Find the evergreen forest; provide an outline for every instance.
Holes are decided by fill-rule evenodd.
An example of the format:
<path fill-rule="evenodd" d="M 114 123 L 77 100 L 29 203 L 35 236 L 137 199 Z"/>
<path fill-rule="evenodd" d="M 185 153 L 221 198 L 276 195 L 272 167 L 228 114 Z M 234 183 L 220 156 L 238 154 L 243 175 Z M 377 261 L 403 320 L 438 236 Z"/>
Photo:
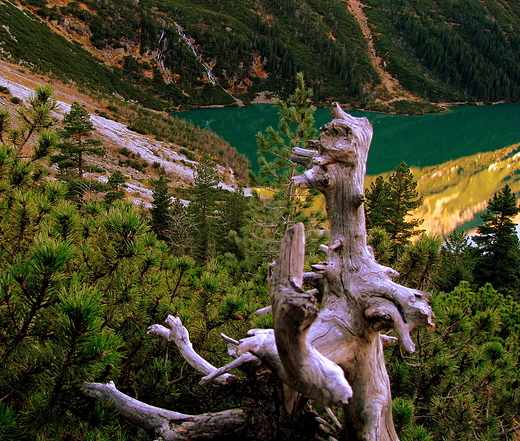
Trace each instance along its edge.
<path fill-rule="evenodd" d="M 64 2 L 49 0 L 7 0 L 0 5 L 0 45 L 3 58 L 103 94 L 118 96 L 157 110 L 174 110 L 211 105 L 232 105 L 254 102 L 255 98 L 287 97 L 295 88 L 295 73 L 303 71 L 316 103 L 339 101 L 358 108 L 406 113 L 440 111 L 432 103 L 455 102 L 518 102 L 520 98 L 520 8 L 515 1 L 477 0 L 367 0 L 355 7 L 341 0 L 261 0 L 253 3 L 245 1 L 170 0 L 129 2 L 125 0 L 91 0 Z M 392 76 L 397 86 L 389 89 L 384 76 Z"/>
<path fill-rule="evenodd" d="M 313 194 L 295 190 L 288 183 L 297 171 L 288 158 L 292 149 L 314 139 L 312 93 L 298 73 L 295 89 L 286 101 L 278 101 L 280 124 L 258 135 L 259 150 L 265 154 L 257 175 L 251 177 L 258 190 L 248 197 L 239 187 L 234 193 L 220 189 L 212 156 L 205 155 L 197 167 L 194 185 L 174 197 L 166 176 L 151 180 L 154 201 L 148 210 L 125 199 L 125 175 L 113 173 L 107 184 L 89 182 L 87 171 L 92 169 L 92 159 L 104 154 L 103 146 L 93 140 L 89 114 L 76 102 L 61 123 L 51 115 L 55 105 L 50 87 L 39 87 L 27 104 L 16 112 L 0 111 L 0 323 L 0 439 L 7 441 L 102 440 L 152 440 L 152 434 L 121 419 L 115 412 L 82 395 L 82 382 L 115 382 L 120 390 L 149 404 L 193 415 L 236 407 L 255 409 L 255 394 L 239 389 L 219 389 L 199 384 L 200 378 L 171 345 L 147 336 L 147 328 L 171 314 L 180 317 L 189 330 L 194 349 L 217 367 L 229 362 L 221 333 L 239 339 L 250 329 L 271 327 L 269 315 L 258 316 L 254 312 L 270 304 L 266 277 L 284 231 L 294 222 L 303 222 L 309 232 L 307 266 L 320 261 L 319 245 L 327 242 L 323 213 L 313 211 Z M 490 200 L 475 240 L 459 230 L 444 238 L 429 236 L 420 230 L 421 220 L 406 217 L 420 201 L 413 174 L 403 162 L 386 178 L 379 178 L 367 188 L 365 202 L 370 243 L 379 262 L 399 270 L 399 283 L 431 293 L 436 326 L 416 332 L 417 352 L 404 355 L 396 344 L 385 348 L 392 389 L 394 419 L 401 441 L 449 441 L 516 439 L 519 419 L 520 246 L 512 218 L 519 213 L 515 195 L 507 185 Z M 311 410 L 329 428 L 318 439 L 335 439 L 337 430 L 325 411 L 317 406 Z M 98 197 L 86 197 L 87 190 Z M 268 439 L 280 439 L 275 432 Z"/>

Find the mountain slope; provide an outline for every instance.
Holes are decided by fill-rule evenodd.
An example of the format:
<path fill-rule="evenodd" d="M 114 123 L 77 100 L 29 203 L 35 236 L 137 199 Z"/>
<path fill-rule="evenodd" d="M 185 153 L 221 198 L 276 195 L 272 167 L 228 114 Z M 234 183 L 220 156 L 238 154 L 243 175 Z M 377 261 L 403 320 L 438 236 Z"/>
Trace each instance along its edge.
<path fill-rule="evenodd" d="M 402 86 L 428 100 L 439 100 L 518 101 L 520 97 L 520 8 L 516 1 L 474 0 L 441 1 L 431 0 L 366 0 L 366 9 L 373 31 L 376 35 L 375 44 L 378 52 L 385 54 L 388 71 L 399 79 Z"/>
<path fill-rule="evenodd" d="M 138 203 L 148 205 L 152 198 L 150 179 L 157 179 L 162 173 L 171 181 L 174 188 L 188 187 L 193 185 L 195 169 L 203 153 L 210 152 L 220 161 L 216 169 L 223 186 L 234 187 L 243 182 L 248 168 L 246 160 L 238 155 L 235 149 L 216 135 L 196 128 L 185 122 L 169 118 L 163 121 L 177 132 L 171 140 L 168 136 L 156 137 L 136 132 L 131 126 L 124 123 L 125 119 L 133 120 L 133 126 L 139 120 L 150 126 L 160 124 L 165 117 L 157 114 L 138 112 L 130 108 L 109 106 L 119 121 L 108 117 L 103 101 L 77 90 L 74 86 L 55 81 L 52 84 L 58 106 L 56 116 L 61 120 L 65 113 L 69 112 L 72 102 L 77 101 L 88 110 L 95 129 L 93 137 L 100 140 L 107 153 L 103 158 L 90 157 L 88 163 L 94 163 L 102 168 L 105 172 L 92 174 L 91 179 L 106 182 L 111 172 L 118 170 L 127 178 L 126 191 L 129 197 Z M 0 61 L 0 109 L 7 110 L 14 115 L 19 105 L 23 105 L 33 93 L 37 86 L 52 83 L 49 79 L 42 76 L 37 76 L 15 65 Z"/>
<path fill-rule="evenodd" d="M 171 0 L 130 2 L 125 0 L 86 0 L 79 2 L 60 0 L 30 0 L 19 3 L 4 0 L 0 5 L 0 47 L 4 56 L 104 93 L 114 93 L 155 109 L 174 109 L 205 105 L 246 103 L 271 94 L 283 97 L 293 90 L 294 73 L 302 70 L 317 102 L 336 100 L 353 106 L 376 110 L 421 111 L 420 101 L 518 101 L 520 97 L 520 8 L 514 1 L 496 0 L 435 1 L 431 0 L 263 0 L 249 1 Z"/>
<path fill-rule="evenodd" d="M 520 194 L 520 143 L 491 152 L 481 153 L 447 162 L 439 166 L 419 169 L 411 168 L 418 183 L 417 189 L 423 197 L 423 204 L 413 215 L 418 218 L 425 219 L 424 228 L 431 233 L 447 235 L 457 228 L 463 226 L 467 229 L 482 223 L 477 215 L 486 209 L 490 199 L 508 183 L 514 194 Z"/>

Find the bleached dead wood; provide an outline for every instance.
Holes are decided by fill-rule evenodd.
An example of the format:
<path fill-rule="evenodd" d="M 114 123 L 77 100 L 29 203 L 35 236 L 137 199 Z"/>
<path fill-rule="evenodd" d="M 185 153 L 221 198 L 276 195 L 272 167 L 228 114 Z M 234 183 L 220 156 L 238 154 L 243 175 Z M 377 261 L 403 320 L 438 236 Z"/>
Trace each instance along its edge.
<path fill-rule="evenodd" d="M 240 367 L 244 365 L 259 360 L 255 356 L 248 352 L 241 355 L 237 358 L 226 365 L 219 368 L 202 378 L 199 384 L 203 385 L 210 382 L 214 382 L 217 378 L 222 376 L 222 375 Z"/>
<path fill-rule="evenodd" d="M 252 329 L 245 338 L 238 341 L 225 337 L 232 346 L 236 360 L 218 369 L 199 356 L 192 347 L 188 332 L 179 319 L 169 316 L 165 326 L 155 325 L 149 328 L 149 334 L 174 342 L 182 355 L 196 371 L 205 376 L 204 381 L 227 385 L 237 378 L 227 371 L 258 359 L 283 382 L 285 412 L 279 407 L 276 423 L 267 417 L 266 421 L 279 424 L 297 409 L 304 418 L 300 397 L 312 399 L 326 405 L 342 403 L 344 411 L 344 424 L 334 423 L 343 428 L 342 439 L 350 441 L 398 441 L 392 419 L 390 386 L 382 347 L 395 339 L 380 332 L 394 330 L 402 350 L 412 352 L 415 347 L 410 334 L 414 327 L 431 325 L 432 314 L 427 294 L 401 286 L 393 281 L 398 272 L 377 263 L 367 242 L 363 203 L 365 167 L 372 134 L 371 123 L 365 118 L 354 118 L 336 105 L 333 111 L 333 120 L 324 126 L 319 140 L 312 145 L 313 149 L 296 148 L 292 160 L 308 168 L 306 172 L 293 180 L 302 187 L 317 189 L 324 194 L 330 227 L 330 245 L 320 247 L 327 257 L 325 261 L 313 265 L 314 272 L 303 272 L 305 242 L 303 227 L 300 223 L 288 229 L 281 245 L 279 257 L 273 266 L 270 279 L 271 307 L 274 324 L 274 330 Z M 85 384 L 84 392 L 112 405 L 128 419 L 155 432 L 164 439 L 200 439 L 210 433 L 220 436 L 228 429 L 232 434 L 241 425 L 252 426 L 256 417 L 250 419 L 244 411 L 234 410 L 207 415 L 190 416 L 151 407 L 131 399 L 115 389 L 115 385 Z M 304 283 L 314 286 L 314 290 L 304 291 Z M 270 312 L 265 307 L 260 313 Z M 317 298 L 322 302 L 319 310 Z"/>
<path fill-rule="evenodd" d="M 154 431 L 158 438 L 166 441 L 175 440 L 219 439 L 241 440 L 240 429 L 246 426 L 249 417 L 246 411 L 242 409 L 233 409 L 219 412 L 196 415 L 188 415 L 152 406 L 135 399 L 119 391 L 112 381 L 106 384 L 94 383 L 83 383 L 82 390 L 84 394 L 110 406 L 116 410 L 127 420 L 145 429 Z M 227 384 L 236 377 L 227 373 L 229 369 L 236 367 L 256 357 L 247 353 L 237 359 L 228 366 L 218 369 L 212 365 L 195 351 L 189 338 L 189 333 L 178 317 L 168 316 L 165 321 L 166 326 L 156 324 L 149 327 L 147 332 L 151 336 L 161 338 L 176 345 L 185 360 L 200 374 L 207 376 L 202 379 L 203 384 L 210 381 L 222 385 Z"/>
<path fill-rule="evenodd" d="M 322 307 L 308 334 L 308 339 L 318 351 L 341 367 L 353 390 L 353 396 L 345 406 L 345 439 L 352 441 L 394 441 L 398 440 L 392 421 L 390 386 L 386 369 L 380 332 L 393 329 L 403 350 L 411 352 L 415 349 L 410 333 L 414 327 L 431 325 L 432 313 L 427 301 L 428 294 L 401 286 L 392 280 L 398 275 L 393 269 L 377 264 L 367 242 L 364 208 L 364 180 L 367 156 L 373 132 L 369 119 L 352 117 L 336 105 L 332 114 L 333 120 L 323 127 L 319 142 L 315 145 L 318 151 L 299 149 L 292 158 L 309 169 L 293 180 L 302 187 L 317 189 L 324 194 L 330 226 L 330 246 L 324 249 L 328 260 L 314 266 L 315 271 L 323 275 L 326 283 L 321 284 Z"/>
<path fill-rule="evenodd" d="M 303 281 L 303 271 L 305 252 L 305 236 L 303 224 L 299 223 L 287 230 L 282 242 L 278 259 L 272 270 L 270 281 L 271 304 L 273 308 L 274 334 L 279 357 L 286 373 L 285 383 L 291 388 L 305 396 L 327 406 L 341 403 L 346 404 L 352 395 L 352 390 L 339 366 L 318 352 L 306 338 L 310 327 L 318 315 L 317 301 L 313 291 L 306 292 L 302 291 Z"/>
<path fill-rule="evenodd" d="M 85 394 L 111 406 L 115 409 L 129 421 L 145 429 L 154 431 L 155 435 L 166 441 L 205 439 L 220 438 L 225 437 L 230 440 L 241 439 L 237 432 L 247 423 L 247 413 L 241 409 L 234 409 L 216 413 L 197 415 L 188 415 L 163 409 L 145 404 L 122 393 L 115 387 L 114 382 L 105 384 L 95 383 L 85 383 L 82 389 Z"/>
<path fill-rule="evenodd" d="M 179 350 L 182 356 L 195 370 L 205 376 L 213 374 L 218 369 L 202 357 L 195 351 L 189 338 L 189 332 L 183 325 L 180 318 L 169 315 L 165 321 L 166 327 L 158 324 L 148 327 L 148 335 L 162 338 L 175 344 Z M 226 373 L 214 377 L 212 381 L 219 383 L 226 383 L 232 376 Z"/>

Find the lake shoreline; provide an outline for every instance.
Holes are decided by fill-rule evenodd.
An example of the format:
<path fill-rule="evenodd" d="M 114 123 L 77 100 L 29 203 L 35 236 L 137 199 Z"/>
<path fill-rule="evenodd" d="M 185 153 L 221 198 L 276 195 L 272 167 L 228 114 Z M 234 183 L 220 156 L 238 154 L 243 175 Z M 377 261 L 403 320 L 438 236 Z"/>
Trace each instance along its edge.
<path fill-rule="evenodd" d="M 390 108 L 362 108 L 354 107 L 350 104 L 339 103 L 345 111 L 357 111 L 371 113 L 378 113 L 392 115 L 412 116 L 433 115 L 449 112 L 452 108 L 457 107 L 466 106 L 470 107 L 477 106 L 492 106 L 504 104 L 519 104 L 519 103 L 500 101 L 488 103 L 484 102 L 447 102 L 435 103 L 419 101 L 403 100 L 395 100 L 387 102 L 381 102 L 382 106 L 386 106 L 390 103 L 397 101 L 406 101 L 411 103 L 415 103 L 419 102 L 425 106 L 437 106 L 444 110 L 436 111 L 412 112 L 412 113 L 392 111 Z M 240 106 L 235 103 L 231 103 L 227 105 L 223 104 L 217 104 L 213 105 L 192 107 L 178 110 L 170 114 L 174 116 L 179 113 L 188 112 L 206 109 L 236 108 L 245 107 L 249 107 L 257 105 L 269 105 L 276 106 L 279 97 L 267 97 L 267 92 L 254 98 L 250 103 Z M 327 103 L 322 102 L 314 104 L 317 109 L 327 110 L 332 108 L 334 102 Z"/>
<path fill-rule="evenodd" d="M 367 172 L 374 175 L 393 170 L 402 160 L 411 166 L 425 167 L 442 163 L 455 158 L 497 149 L 520 142 L 520 126 L 516 123 L 520 118 L 520 104 L 505 103 L 493 105 L 452 105 L 447 111 L 440 114 L 432 114 L 413 116 L 345 109 L 355 116 L 364 116 L 370 119 L 374 128 L 374 137 L 370 151 Z M 191 123 L 198 127 L 212 131 L 228 142 L 251 161 L 253 170 L 257 162 L 256 152 L 257 148 L 255 135 L 259 132 L 264 132 L 268 126 L 277 127 L 279 121 L 277 108 L 270 104 L 255 104 L 242 107 L 229 106 L 217 108 L 213 107 L 175 113 L 173 116 Z M 315 113 L 316 129 L 330 121 L 330 108 L 318 108 Z"/>
<path fill-rule="evenodd" d="M 368 117 L 374 128 L 374 135 L 367 163 L 367 175 L 372 176 L 392 172 L 401 161 L 411 167 L 425 198 L 422 209 L 417 215 L 425 219 L 424 227 L 431 233 L 445 236 L 456 228 L 471 228 L 467 223 L 478 217 L 479 212 L 485 208 L 488 201 L 507 181 L 515 192 L 520 193 L 520 146 L 513 146 L 520 142 L 520 104 L 505 103 L 491 106 L 477 105 L 468 106 L 460 105 L 450 107 L 449 111 L 439 114 L 411 116 L 347 110 L 351 115 Z M 252 106 L 202 109 L 184 113 L 181 118 L 199 127 L 208 129 L 218 134 L 249 159 L 252 169 L 258 164 L 255 134 L 264 131 L 268 126 L 277 127 L 278 123 L 277 107 L 267 104 L 257 104 Z M 318 108 L 315 114 L 317 128 L 330 121 L 330 109 Z"/>

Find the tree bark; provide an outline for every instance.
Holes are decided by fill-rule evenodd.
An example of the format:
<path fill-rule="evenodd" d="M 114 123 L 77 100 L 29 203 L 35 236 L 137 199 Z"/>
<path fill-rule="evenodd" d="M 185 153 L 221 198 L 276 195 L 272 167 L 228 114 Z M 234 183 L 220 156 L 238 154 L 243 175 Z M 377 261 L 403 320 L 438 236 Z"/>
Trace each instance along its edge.
<path fill-rule="evenodd" d="M 177 317 L 168 316 L 164 325 L 151 325 L 148 330 L 149 335 L 164 339 L 175 344 L 186 361 L 201 375 L 205 376 L 200 382 L 204 384 L 210 381 L 222 387 L 227 387 L 243 398 L 249 398 L 250 404 L 245 409 L 236 409 L 199 415 L 188 415 L 148 405 L 132 398 L 117 390 L 114 384 L 84 383 L 82 389 L 84 394 L 109 405 L 120 413 L 123 418 L 141 427 L 154 432 L 156 438 L 164 440 L 203 440 L 207 439 L 228 441 L 237 440 L 272 440 L 289 439 L 293 441 L 315 441 L 321 439 L 319 434 L 326 435 L 329 431 L 323 426 L 324 422 L 306 408 L 304 400 L 295 399 L 293 403 L 292 414 L 287 413 L 279 382 L 273 374 L 260 365 L 259 359 L 248 352 L 256 349 L 264 362 L 272 371 L 278 373 L 277 368 L 282 371 L 280 377 L 284 378 L 283 367 L 279 359 L 272 330 L 252 330 L 249 337 L 239 342 L 223 336 L 233 347 L 230 352 L 237 358 L 227 365 L 218 369 L 214 367 L 193 350 L 188 331 Z M 250 374 L 246 377 L 239 377 L 226 373 L 231 369 L 245 366 Z"/>
<path fill-rule="evenodd" d="M 245 426 L 248 419 L 246 411 L 239 409 L 230 409 L 222 412 L 198 415 L 187 415 L 151 406 L 134 399 L 118 391 L 111 381 L 109 384 L 91 383 L 84 384 L 82 389 L 85 394 L 111 406 L 119 412 L 129 421 L 145 429 L 154 431 L 155 435 L 166 441 L 181 440 L 224 439 L 229 440 L 241 440 L 240 430 Z"/>
<path fill-rule="evenodd" d="M 239 432 L 244 439 L 269 440 L 283 439 L 300 440 L 314 439 L 323 423 L 305 408 L 306 399 L 312 399 L 326 406 L 341 403 L 344 411 L 342 439 L 349 441 L 398 441 L 392 418 L 392 404 L 389 381 L 382 346 L 395 338 L 379 332 L 393 330 L 403 351 L 414 352 L 414 344 L 409 333 L 417 326 L 431 326 L 432 313 L 426 293 L 399 285 L 392 280 L 399 273 L 377 263 L 367 242 L 364 208 L 364 180 L 368 151 L 372 137 L 372 126 L 366 118 L 354 118 L 336 105 L 332 114 L 333 120 L 324 126 L 319 141 L 313 143 L 317 150 L 296 148 L 291 160 L 307 167 L 308 171 L 292 179 L 300 186 L 320 190 L 325 197 L 330 226 L 330 245 L 321 248 L 326 254 L 326 260 L 313 266 L 314 272 L 303 273 L 305 244 L 303 224 L 297 224 L 288 229 L 281 244 L 279 257 L 271 269 L 270 288 L 274 330 L 252 329 L 248 337 L 238 341 L 231 341 L 236 359 L 219 370 L 197 354 L 190 343 L 188 331 L 177 318 L 169 316 L 164 325 L 154 325 L 149 328 L 149 334 L 174 342 L 190 365 L 204 377 L 203 382 L 211 381 L 222 386 L 235 387 L 248 396 L 254 395 L 256 407 L 195 416 L 181 414 L 145 405 L 121 394 L 114 385 L 85 384 L 84 390 L 86 394 L 111 404 L 128 419 L 155 432 L 164 439 L 203 439 L 207 436 L 232 438 Z M 226 372 L 244 364 L 257 369 L 260 361 L 273 373 L 268 375 L 256 374 L 241 379 Z M 283 400 L 277 383 L 272 374 L 283 382 Z M 304 284 L 315 286 L 312 290 L 304 291 Z"/>
<path fill-rule="evenodd" d="M 369 119 L 351 117 L 336 104 L 332 114 L 333 120 L 324 126 L 317 147 L 319 151 L 300 149 L 295 151 L 292 159 L 307 166 L 308 170 L 294 179 L 301 187 L 317 189 L 324 193 L 330 225 L 330 247 L 326 248 L 327 260 L 315 266 L 315 270 L 324 276 L 324 283 L 319 284 L 323 298 L 322 307 L 308 334 L 309 341 L 322 354 L 341 367 L 353 391 L 353 396 L 345 406 L 345 439 L 351 441 L 397 441 L 397 437 L 392 420 L 390 385 L 386 369 L 380 331 L 394 329 L 403 350 L 413 353 L 414 345 L 409 334 L 414 327 L 431 325 L 432 311 L 428 304 L 428 294 L 404 287 L 392 281 L 399 273 L 377 263 L 367 242 L 364 208 L 364 179 L 368 152 L 373 132 Z"/>
<path fill-rule="evenodd" d="M 317 300 L 313 293 L 317 290 L 305 292 L 302 290 L 303 282 L 303 271 L 305 252 L 305 236 L 303 224 L 299 223 L 287 230 L 282 242 L 279 256 L 270 278 L 270 289 L 276 346 L 281 363 L 285 371 L 284 383 L 307 398 L 311 398 L 326 406 L 330 406 L 341 403 L 346 404 L 352 395 L 352 389 L 346 380 L 340 367 L 317 351 L 307 338 L 308 331 L 318 315 Z"/>

